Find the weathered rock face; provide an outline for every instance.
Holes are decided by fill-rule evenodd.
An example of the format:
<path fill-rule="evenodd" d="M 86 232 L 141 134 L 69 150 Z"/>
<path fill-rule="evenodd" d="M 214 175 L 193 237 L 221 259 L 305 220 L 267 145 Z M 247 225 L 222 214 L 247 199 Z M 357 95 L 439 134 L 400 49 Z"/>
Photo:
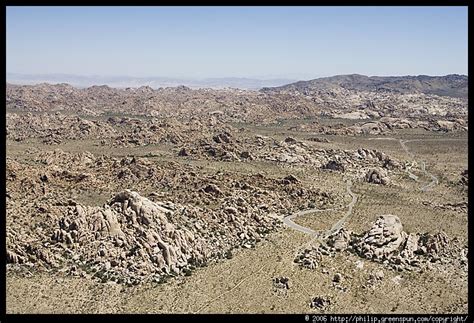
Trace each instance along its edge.
<path fill-rule="evenodd" d="M 323 126 L 318 123 L 314 123 L 309 125 L 300 125 L 297 129 L 301 131 L 309 131 L 329 135 L 338 135 L 357 136 L 370 134 L 373 135 L 383 135 L 392 133 L 397 129 L 401 129 L 414 128 L 423 129 L 427 131 L 442 131 L 446 132 L 463 131 L 468 131 L 467 123 L 465 119 L 461 118 L 446 120 L 434 120 L 429 116 L 430 112 L 422 110 L 420 111 L 415 111 L 409 115 L 409 119 L 402 117 L 383 117 L 376 121 L 372 120 L 368 122 L 358 122 L 352 125 L 337 124 L 329 126 Z M 332 117 L 344 117 L 344 119 L 355 119 L 351 116 L 357 116 L 358 112 L 354 111 L 344 115 L 332 115 Z M 373 111 L 372 117 L 378 118 L 386 113 L 380 111 Z M 390 115 L 394 115 L 392 111 L 386 111 Z M 445 116 L 446 118 L 449 114 L 449 111 Z"/>
<path fill-rule="evenodd" d="M 40 138 L 44 144 L 56 144 L 60 143 L 65 139 L 78 139 L 93 138 L 100 139 L 111 138 L 116 135 L 116 130 L 108 124 L 102 121 L 92 121 L 84 119 L 80 117 L 64 115 L 58 112 L 54 113 L 36 114 L 29 113 L 25 114 L 8 113 L 7 118 L 7 128 L 8 134 L 7 138 L 17 141 L 22 141 L 27 138 Z"/>
<path fill-rule="evenodd" d="M 397 250 L 399 250 L 406 238 L 406 234 L 403 230 L 403 227 L 398 217 L 394 215 L 381 215 L 375 222 L 370 230 L 363 235 L 359 242 L 354 245 L 354 249 L 362 256 L 366 258 L 380 260 L 389 258 L 395 254 Z"/>
<path fill-rule="evenodd" d="M 250 161 L 271 162 L 289 165 L 311 165 L 318 168 L 348 173 L 358 173 L 360 168 L 374 167 L 398 171 L 401 167 L 401 162 L 378 150 L 360 148 L 356 150 L 326 149 L 319 148 L 305 142 L 289 137 L 281 141 L 272 138 L 259 135 L 255 136 L 245 136 L 229 128 L 228 131 L 220 132 L 211 139 L 207 138 L 194 141 L 179 149 L 175 149 L 177 156 L 181 157 L 185 156 L 192 159 L 205 159 L 223 161 L 237 161 L 246 162 Z"/>
<path fill-rule="evenodd" d="M 31 86 L 7 84 L 6 91 L 6 108 L 24 111 L 64 111 L 90 115 L 104 114 L 110 111 L 121 114 L 167 117 L 196 116 L 213 116 L 239 122 L 243 121 L 269 123 L 280 119 L 291 119 L 326 115 L 347 118 L 363 119 L 389 116 L 400 120 L 407 115 L 412 117 L 441 116 L 451 115 L 454 120 L 467 115 L 467 88 L 462 99 L 418 93 L 401 93 L 397 91 L 382 92 L 378 89 L 366 89 L 344 88 L 339 85 L 310 90 L 306 88 L 302 91 L 276 88 L 258 91 L 249 91 L 238 89 L 228 89 L 214 90 L 208 89 L 184 90 L 180 87 L 153 89 L 147 87 L 120 89 L 104 86 L 94 86 L 82 89 L 76 88 L 66 84 L 51 85 L 47 84 L 39 84 Z"/>
<path fill-rule="evenodd" d="M 232 175 L 220 172 L 203 175 L 195 172 L 195 168 L 182 167 L 176 164 L 158 165 L 143 157 L 127 157 L 119 158 L 93 155 L 87 152 L 71 153 L 57 149 L 53 151 L 27 151 L 28 156 L 34 163 L 21 163 L 7 158 L 7 213 L 8 233 L 7 244 L 9 268 L 14 270 L 33 267 L 41 271 L 58 270 L 67 274 L 86 276 L 93 274 L 105 281 L 113 280 L 128 283 L 159 279 L 177 272 L 185 275 L 203 261 L 217 261 L 226 257 L 237 247 L 251 248 L 282 225 L 280 220 L 273 216 L 295 211 L 297 207 L 313 205 L 326 206 L 335 204 L 341 197 L 336 194 L 330 194 L 312 186 L 304 186 L 296 178 L 288 177 L 289 185 L 282 184 L 282 179 L 268 178 L 260 174 L 248 176 Z M 115 194 L 127 186 L 141 192 L 148 192 L 147 199 L 132 192 Z M 170 262 L 166 264 L 165 247 L 157 245 L 160 240 L 170 248 Z M 194 238 L 182 244 L 188 230 Z M 66 187 L 77 194 L 64 193 Z M 104 204 L 110 196 L 115 198 Z M 29 201 L 26 205 L 17 201 Z M 158 206 L 169 210 L 160 211 Z M 174 260 L 172 248 L 177 256 Z"/>
<path fill-rule="evenodd" d="M 387 185 L 391 182 L 389 178 L 386 170 L 382 168 L 372 168 L 368 170 L 366 174 L 365 179 L 368 183 Z"/>

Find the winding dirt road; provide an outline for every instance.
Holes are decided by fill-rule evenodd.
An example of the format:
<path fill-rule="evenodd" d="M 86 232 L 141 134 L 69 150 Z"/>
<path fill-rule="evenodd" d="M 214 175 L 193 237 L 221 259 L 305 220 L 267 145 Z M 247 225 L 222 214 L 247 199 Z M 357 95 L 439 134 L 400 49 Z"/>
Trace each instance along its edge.
<path fill-rule="evenodd" d="M 352 201 L 347 206 L 343 207 L 323 210 L 315 208 L 297 212 L 291 215 L 284 217 L 283 220 L 284 224 L 293 229 L 313 236 L 313 240 L 319 237 L 325 238 L 339 230 L 340 230 L 347 219 L 352 213 L 352 209 L 357 201 L 357 197 L 351 190 L 352 182 L 349 180 L 346 181 L 346 189 L 348 194 L 352 197 Z M 315 231 L 310 228 L 299 225 L 292 221 L 293 219 L 299 216 L 318 212 L 333 211 L 338 210 L 348 208 L 346 214 L 329 230 L 322 234 Z M 377 138 L 370 138 L 367 140 L 398 140 L 405 153 L 412 159 L 412 165 L 406 168 L 409 177 L 417 182 L 420 182 L 418 176 L 414 174 L 410 171 L 416 161 L 415 156 L 407 147 L 405 143 L 428 140 L 464 140 L 462 139 L 449 138 L 429 139 L 419 139 L 405 140 L 389 137 L 381 137 Z M 426 170 L 426 165 L 424 161 L 420 161 L 421 169 L 425 176 L 431 178 L 431 181 L 423 185 L 420 189 L 422 192 L 429 191 L 434 186 L 439 184 L 439 181 L 437 177 Z"/>
<path fill-rule="evenodd" d="M 421 161 L 421 169 L 425 175 L 426 176 L 431 178 L 431 182 L 428 183 L 424 185 L 419 189 L 424 192 L 429 190 L 434 186 L 439 184 L 439 181 L 437 177 L 427 171 L 426 170 L 426 166 L 424 161 Z M 410 152 L 409 151 L 405 144 L 406 143 L 410 142 L 423 141 L 419 139 L 415 139 L 413 140 L 408 140 L 404 141 L 400 140 L 400 143 L 407 154 L 413 159 L 414 159 L 414 154 Z M 448 140 L 450 139 L 445 139 Z"/>
<path fill-rule="evenodd" d="M 285 225 L 297 231 L 310 235 L 311 239 L 304 244 L 310 246 L 317 238 L 321 243 L 321 239 L 325 239 L 342 228 L 344 224 L 353 212 L 353 208 L 358 199 L 356 194 L 351 191 L 352 182 L 349 178 L 346 181 L 346 190 L 352 199 L 348 205 L 341 207 L 329 209 L 320 209 L 316 208 L 299 211 L 285 217 L 271 216 L 282 220 Z M 348 208 L 343 217 L 332 226 L 329 230 L 322 232 L 313 230 L 313 229 L 297 224 L 292 220 L 299 216 L 319 212 L 336 211 Z M 223 296 L 232 292 L 246 281 L 260 272 L 262 272 L 266 265 L 264 265 L 254 272 L 245 277 L 237 283 L 231 288 L 202 305 L 196 312 L 197 313 L 201 312 L 201 311 L 212 303 L 222 298 Z M 411 167 L 413 167 L 416 161 L 413 153 L 409 151 L 406 145 L 407 142 L 423 141 L 419 139 L 411 140 L 405 140 L 393 138 L 371 138 L 368 140 L 398 140 L 403 149 L 412 160 L 412 165 L 406 170 L 410 178 L 411 178 L 417 182 L 419 182 L 418 176 L 410 172 Z M 432 181 L 419 188 L 423 191 L 426 191 L 439 183 L 437 177 L 426 171 L 426 166 L 424 161 L 420 163 L 422 172 L 428 177 L 431 177 Z M 295 256 L 301 248 L 300 245 L 295 251 Z M 295 265 L 291 258 L 288 265 Z M 303 284 L 301 287 L 304 288 Z"/>
<path fill-rule="evenodd" d="M 297 212 L 283 218 L 283 223 L 293 229 L 313 236 L 312 242 L 316 238 L 320 237 L 325 238 L 339 230 L 340 230 L 347 219 L 352 213 L 352 209 L 357 201 L 357 197 L 351 190 L 352 182 L 349 180 L 346 181 L 346 189 L 348 194 L 352 197 L 352 201 L 345 207 L 341 208 L 327 209 L 323 210 L 315 208 Z M 333 225 L 333 227 L 324 233 L 319 233 L 310 228 L 299 225 L 293 221 L 296 217 L 317 212 L 332 211 L 343 209 L 344 208 L 348 208 L 346 214 L 338 222 Z M 370 138 L 367 140 L 398 140 L 405 153 L 412 159 L 412 165 L 406 168 L 409 177 L 417 182 L 420 182 L 418 176 L 412 173 L 411 169 L 416 161 L 415 156 L 407 147 L 406 143 L 418 141 L 423 141 L 423 139 L 404 140 L 390 137 L 380 137 L 378 138 Z M 420 190 L 424 192 L 429 190 L 434 186 L 439 184 L 439 181 L 437 177 L 426 170 L 426 165 L 424 161 L 420 161 L 421 169 L 425 176 L 431 178 L 431 181 L 423 185 Z M 458 140 L 460 139 L 445 138 L 447 139 L 440 138 L 431 140 Z"/>
<path fill-rule="evenodd" d="M 398 139 L 401 146 L 405 152 L 412 160 L 412 165 L 406 168 L 406 171 L 409 177 L 417 182 L 419 182 L 418 176 L 412 173 L 411 169 L 416 161 L 413 153 L 408 150 L 406 143 L 420 141 L 429 140 L 427 139 L 420 139 L 406 140 Z M 431 181 L 423 185 L 420 189 L 422 192 L 428 191 L 434 186 L 439 184 L 439 181 L 437 177 L 426 170 L 426 165 L 424 161 L 421 161 L 420 166 L 421 164 L 421 169 L 425 176 L 431 178 Z M 367 140 L 398 140 L 395 138 L 388 137 L 386 138 L 370 138 Z M 459 140 L 461 139 L 443 138 L 438 139 L 430 139 L 433 140 Z"/>
<path fill-rule="evenodd" d="M 347 219 L 352 213 L 353 207 L 357 200 L 357 196 L 351 191 L 352 184 L 351 180 L 346 180 L 346 188 L 347 192 L 352 198 L 351 202 L 347 206 L 338 208 L 328 209 L 323 210 L 315 208 L 297 212 L 291 215 L 284 217 L 283 220 L 284 224 L 295 230 L 317 237 L 321 235 L 321 233 L 318 232 L 306 227 L 304 227 L 293 222 L 293 219 L 299 216 L 317 212 L 334 211 L 343 209 L 348 208 L 348 210 L 342 218 L 338 222 L 334 224 L 332 228 L 323 233 L 322 233 L 322 237 L 326 237 L 332 234 L 340 229 Z"/>
<path fill-rule="evenodd" d="M 348 217 L 352 214 L 353 207 L 357 201 L 357 196 L 351 191 L 352 183 L 349 179 L 346 183 L 346 188 L 348 193 L 352 198 L 351 202 L 347 205 L 348 209 L 345 215 L 335 224 L 334 224 L 332 228 L 324 233 L 323 238 L 326 238 L 341 229 L 343 225 L 346 221 Z"/>

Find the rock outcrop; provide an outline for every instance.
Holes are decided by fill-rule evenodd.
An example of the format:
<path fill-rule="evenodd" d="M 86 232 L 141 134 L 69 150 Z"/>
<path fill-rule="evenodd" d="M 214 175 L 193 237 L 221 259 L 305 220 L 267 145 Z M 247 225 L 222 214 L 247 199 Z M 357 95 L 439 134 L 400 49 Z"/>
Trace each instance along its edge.
<path fill-rule="evenodd" d="M 398 216 L 392 215 L 380 215 L 369 230 L 361 235 L 346 230 L 342 228 L 326 238 L 322 243 L 300 250 L 294 261 L 303 267 L 310 269 L 316 269 L 322 257 L 344 251 L 354 252 L 361 257 L 381 263 L 399 271 L 405 270 L 416 271 L 429 267 L 431 263 L 458 263 L 465 267 L 467 263 L 467 249 L 459 245 L 457 239 L 450 240 L 443 231 L 434 234 L 424 233 L 406 233 Z"/>
<path fill-rule="evenodd" d="M 368 183 L 387 185 L 391 182 L 389 178 L 386 170 L 382 168 L 378 167 L 379 168 L 372 168 L 368 170 L 366 174 L 365 179 Z"/>
<path fill-rule="evenodd" d="M 153 275 L 157 278 L 164 275 L 177 274 L 187 271 L 206 262 L 210 255 L 204 239 L 198 237 L 186 228 L 177 228 L 171 220 L 174 214 L 173 207 L 167 207 L 151 201 L 130 190 L 126 190 L 116 195 L 111 202 L 103 207 L 85 207 L 77 204 L 59 221 L 59 227 L 52 236 L 52 240 L 71 246 L 96 273 L 100 273 L 100 279 L 132 283 L 143 277 Z"/>

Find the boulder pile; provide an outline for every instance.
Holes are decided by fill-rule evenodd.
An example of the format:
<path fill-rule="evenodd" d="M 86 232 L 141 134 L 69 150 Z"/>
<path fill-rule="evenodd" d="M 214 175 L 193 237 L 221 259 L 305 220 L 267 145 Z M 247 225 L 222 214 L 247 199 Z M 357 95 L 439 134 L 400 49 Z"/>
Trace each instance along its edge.
<path fill-rule="evenodd" d="M 329 250 L 334 251 L 339 251 L 344 250 L 348 248 L 351 241 L 351 232 L 346 230 L 342 228 L 331 235 L 327 237 L 327 244 L 331 249 Z"/>
<path fill-rule="evenodd" d="M 343 228 L 328 237 L 320 245 L 304 249 L 295 257 L 295 262 L 309 269 L 314 269 L 318 267 L 318 262 L 322 260 L 322 256 L 345 250 L 355 253 L 361 257 L 384 264 L 395 270 L 401 271 L 405 270 L 412 271 L 418 271 L 430 263 L 454 263 L 459 262 L 463 265 L 467 264 L 467 249 L 459 245 L 457 238 L 450 240 L 443 231 L 434 234 L 426 233 L 406 233 L 399 218 L 394 215 L 380 215 L 369 230 L 360 235 L 347 231 Z"/>
<path fill-rule="evenodd" d="M 320 309 L 318 310 L 325 309 L 330 306 L 331 302 L 329 297 L 327 296 L 317 296 L 313 298 L 312 298 L 310 303 L 310 307 L 314 309 Z"/>
<path fill-rule="evenodd" d="M 286 289 L 286 290 L 290 289 L 291 284 L 290 286 L 289 278 L 287 277 L 275 277 L 273 280 L 273 286 L 278 289 Z"/>
<path fill-rule="evenodd" d="M 319 266 L 318 265 L 322 258 L 322 254 L 320 250 L 320 246 L 312 246 L 314 247 L 304 249 L 299 252 L 294 260 L 294 262 L 298 264 L 302 267 L 310 269 L 315 269 Z"/>
<path fill-rule="evenodd" d="M 377 219 L 370 230 L 364 234 L 360 240 L 354 246 L 355 250 L 357 250 L 359 254 L 365 258 L 381 260 L 391 256 L 396 250 L 398 250 L 406 238 L 406 234 L 403 230 L 403 227 L 398 217 L 391 215 L 383 215 Z"/>
<path fill-rule="evenodd" d="M 158 277 L 165 274 L 169 275 L 187 271 L 206 262 L 210 255 L 206 249 L 204 240 L 195 236 L 191 231 L 185 228 L 177 228 L 170 220 L 174 213 L 174 206 L 160 205 L 142 197 L 138 193 L 126 190 L 116 195 L 109 204 L 102 207 L 85 207 L 78 205 L 70 209 L 69 213 L 59 221 L 59 227 L 52 236 L 52 240 L 72 246 L 85 260 L 93 269 L 100 278 L 106 280 L 120 280 L 125 279 L 127 283 L 134 282 L 137 277 L 142 277 L 154 274 Z"/>

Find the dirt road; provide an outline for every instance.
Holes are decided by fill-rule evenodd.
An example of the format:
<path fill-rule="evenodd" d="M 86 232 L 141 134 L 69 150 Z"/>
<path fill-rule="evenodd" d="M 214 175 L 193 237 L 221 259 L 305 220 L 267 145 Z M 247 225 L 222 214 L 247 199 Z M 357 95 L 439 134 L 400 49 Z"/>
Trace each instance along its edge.
<path fill-rule="evenodd" d="M 426 139 L 421 139 L 405 140 L 388 137 L 386 138 L 369 138 L 369 140 L 399 140 L 401 146 L 405 152 L 412 160 L 412 165 L 411 165 L 405 169 L 409 177 L 417 182 L 419 182 L 418 176 L 412 173 L 411 169 L 416 161 L 415 157 L 413 153 L 409 151 L 408 146 L 407 148 L 406 143 L 419 141 L 423 141 Z M 424 192 L 428 191 L 434 186 L 439 184 L 439 181 L 437 177 L 426 170 L 426 165 L 424 161 L 421 161 L 420 166 L 421 164 L 421 169 L 425 176 L 431 178 L 431 182 L 425 184 L 419 189 Z M 433 140 L 458 140 L 460 139 L 455 139 L 447 138 L 445 139 L 442 138 Z"/>
<path fill-rule="evenodd" d="M 352 184 L 352 180 L 346 180 L 346 188 L 347 192 L 352 198 L 351 202 L 346 206 L 342 208 L 338 208 L 328 209 L 323 210 L 315 208 L 297 212 L 291 215 L 287 216 L 283 218 L 283 222 L 288 226 L 293 229 L 301 232 L 315 236 L 320 236 L 320 234 L 310 228 L 299 225 L 294 222 L 293 223 L 293 219 L 299 216 L 319 212 L 341 210 L 339 209 L 349 208 L 345 214 L 338 222 L 334 224 L 332 228 L 327 231 L 323 233 L 323 237 L 327 237 L 335 232 L 340 229 L 347 219 L 352 213 L 353 207 L 357 200 L 357 196 L 351 191 Z"/>

